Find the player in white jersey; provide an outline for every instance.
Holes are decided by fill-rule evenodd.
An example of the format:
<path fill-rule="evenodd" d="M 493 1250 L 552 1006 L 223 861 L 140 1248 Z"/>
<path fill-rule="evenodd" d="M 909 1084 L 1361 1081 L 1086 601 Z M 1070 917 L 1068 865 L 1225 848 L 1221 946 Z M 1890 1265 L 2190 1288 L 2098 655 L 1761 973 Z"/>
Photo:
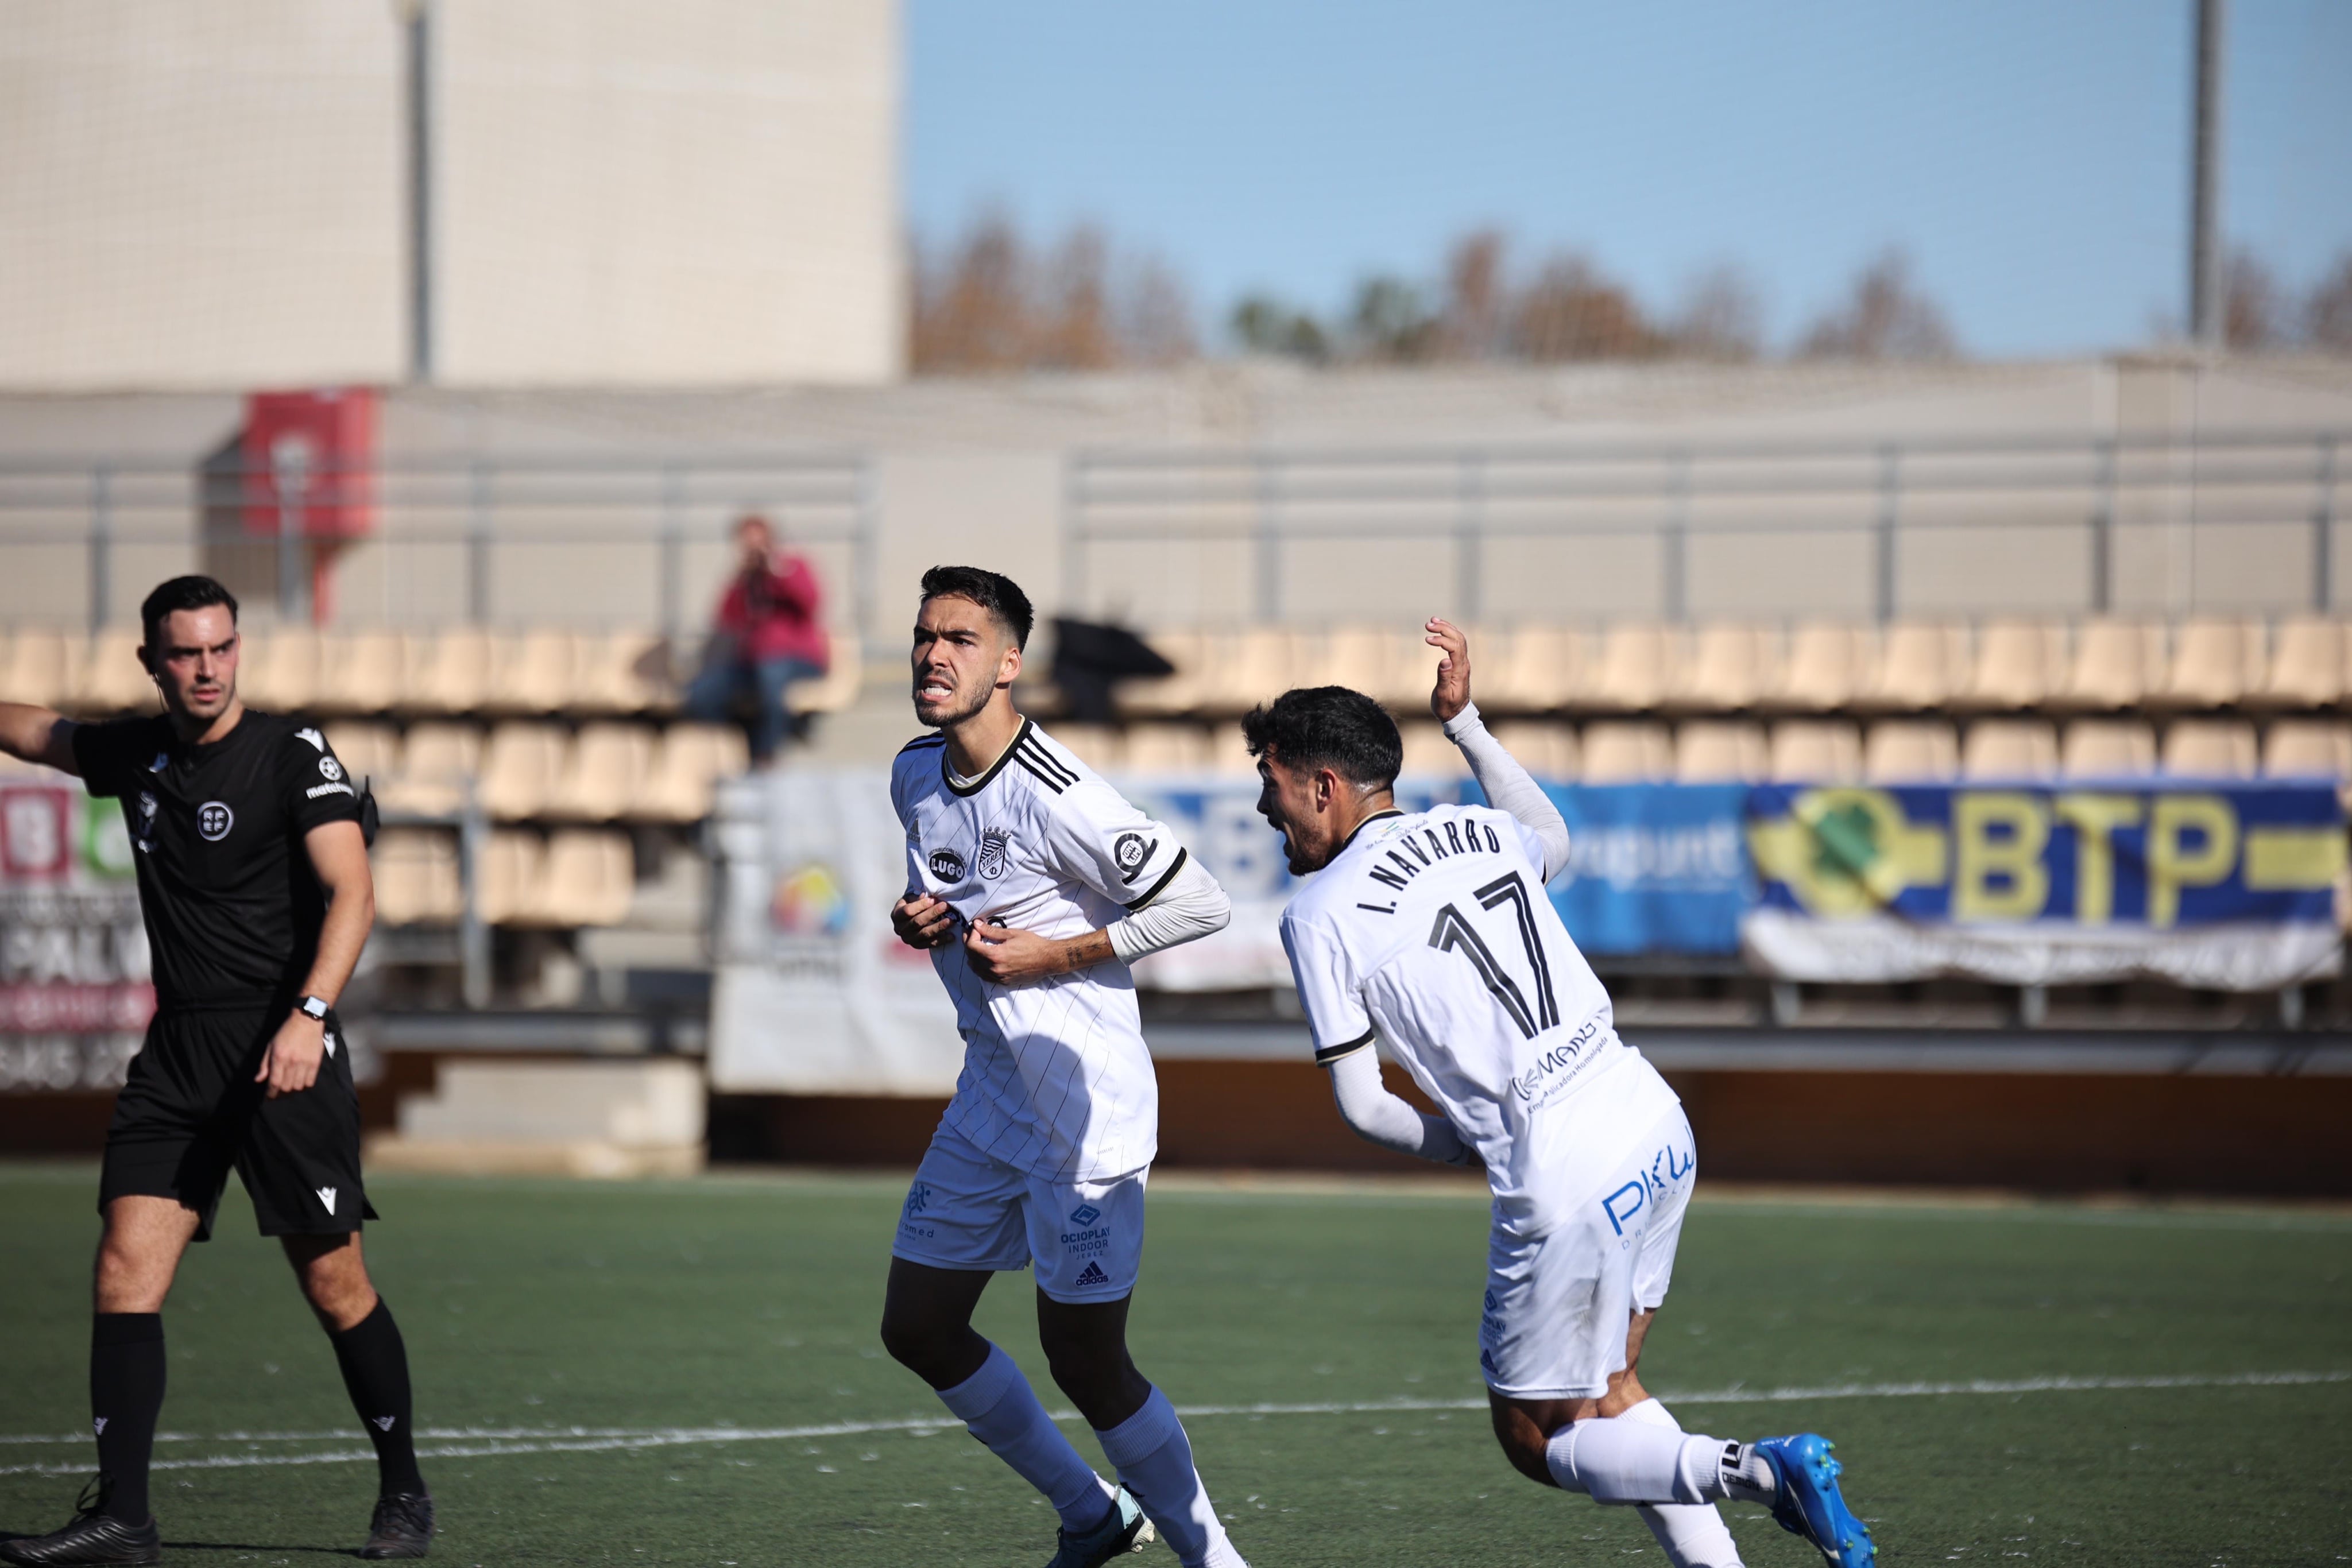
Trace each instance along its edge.
<path fill-rule="evenodd" d="M 1696 1169 L 1695 1143 L 1675 1095 L 1641 1054 L 1615 1034 L 1610 998 L 1564 928 L 1544 889 L 1567 862 L 1570 837 L 1558 808 L 1486 731 L 1470 702 L 1467 639 L 1446 622 L 1432 620 L 1427 639 L 1443 651 L 1432 705 L 1491 803 L 1402 813 L 1391 798 L 1402 749 L 1394 720 L 1370 698 L 1339 686 L 1293 690 L 1247 716 L 1244 730 L 1264 782 L 1259 810 L 1284 836 L 1291 872 L 1315 877 L 1286 909 L 1281 927 L 1319 1063 L 1329 1069 L 1341 1115 L 1368 1140 L 1433 1161 L 1484 1164 L 1493 1193 L 1493 1229 L 1479 1341 L 1496 1432 L 1512 1464 L 1533 1480 L 1635 1507 L 1676 1565 L 1736 1566 L 1738 1554 L 1713 1504 L 1726 1498 L 1761 1502 L 1840 1568 L 1874 1562 L 1867 1530 L 1844 1506 L 1826 1442 L 1811 1434 L 1741 1443 L 1685 1434 L 1636 1375 L 1643 1340 L 1664 1296 Z M 1383 1087 L 1374 1047 L 1381 1040 L 1444 1113 L 1430 1117 Z"/>
<path fill-rule="evenodd" d="M 1048 1499 L 1062 1520 L 1054 1568 L 1093 1568 L 1150 1540 L 1153 1524 L 1187 1568 L 1244 1568 L 1203 1490 L 1174 1407 L 1133 1365 L 1123 1334 L 1143 1243 L 1145 1180 L 1156 1149 L 1157 1089 L 1128 965 L 1139 956 L 1222 929 L 1231 912 L 1224 894 L 1166 827 L 1149 819 L 1013 708 L 1011 694 L 1033 618 L 1029 601 L 1009 579 L 975 568 L 936 568 L 926 573 L 912 646 L 916 716 L 940 733 L 910 742 L 893 765 L 891 799 L 907 834 L 908 892 L 892 911 L 899 938 L 929 952 L 955 1005 L 967 1055 L 955 1093 L 909 1189 L 894 1244 L 881 1334 L 891 1355 L 926 1379 L 968 1429 Z M 1040 1341 L 1056 1383 L 1091 1426 L 1121 1484 L 1104 1483 L 1049 1418 L 1014 1362 L 970 1326 L 992 1270 L 1035 1270 Z"/>

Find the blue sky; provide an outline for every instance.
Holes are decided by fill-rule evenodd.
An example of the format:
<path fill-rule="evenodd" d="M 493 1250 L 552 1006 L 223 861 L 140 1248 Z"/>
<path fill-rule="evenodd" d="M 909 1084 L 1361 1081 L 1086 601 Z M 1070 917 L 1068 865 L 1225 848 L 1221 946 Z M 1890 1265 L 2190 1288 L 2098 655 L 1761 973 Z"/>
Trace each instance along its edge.
<path fill-rule="evenodd" d="M 1660 308 L 1712 263 L 1737 261 L 1760 291 L 1776 343 L 1835 298 L 1862 262 L 1901 245 L 1970 352 L 1995 357 L 2048 356 L 2147 342 L 2155 322 L 2184 314 L 2191 0 L 1675 0 L 1642 5 L 1199 0 L 1156 5 L 1066 0 L 907 0 L 906 201 L 917 234 L 950 235 L 987 203 L 1002 203 L 1034 234 L 1087 218 L 1174 263 L 1212 332 L 1242 293 L 1263 289 L 1332 310 L 1374 269 L 1433 277 L 1448 239 L 1482 224 L 1507 229 L 1523 260 L 1554 246 L 1580 247 Z M 2300 289 L 2352 245 L 2352 0 L 2232 0 L 2228 42 L 2227 230 Z"/>

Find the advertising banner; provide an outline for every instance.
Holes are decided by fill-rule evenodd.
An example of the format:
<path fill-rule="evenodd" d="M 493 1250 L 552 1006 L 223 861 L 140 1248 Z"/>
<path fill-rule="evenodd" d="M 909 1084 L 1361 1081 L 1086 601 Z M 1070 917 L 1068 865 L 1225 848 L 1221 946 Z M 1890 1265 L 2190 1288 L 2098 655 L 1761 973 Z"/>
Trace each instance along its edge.
<path fill-rule="evenodd" d="M 1780 978 L 1882 983 L 1949 973 L 2009 984 L 2091 983 L 2146 976 L 2207 989 L 2264 990 L 2336 973 L 2342 956 L 2335 899 L 2347 865 L 2346 817 L 2336 791 L 2326 785 L 2127 781 L 2063 788 L 1764 786 L 1750 791 L 1748 839 L 1760 883 L 1760 903 L 1743 923 L 1743 945 L 1752 967 Z"/>
<path fill-rule="evenodd" d="M 77 783 L 53 772 L 0 777 L 0 1092 L 119 1088 L 154 1008 L 147 941 L 140 914 L 130 841 L 117 803 L 90 800 Z"/>
<path fill-rule="evenodd" d="M 1648 785 L 1591 786 L 1550 784 L 1545 790 L 1563 814 L 1570 833 L 1570 864 L 1549 884 L 1550 896 L 1575 942 L 1588 955 L 1685 954 L 1727 956 L 1738 952 L 1741 918 L 1754 903 L 1755 889 L 1743 828 L 1748 789 L 1744 785 Z"/>

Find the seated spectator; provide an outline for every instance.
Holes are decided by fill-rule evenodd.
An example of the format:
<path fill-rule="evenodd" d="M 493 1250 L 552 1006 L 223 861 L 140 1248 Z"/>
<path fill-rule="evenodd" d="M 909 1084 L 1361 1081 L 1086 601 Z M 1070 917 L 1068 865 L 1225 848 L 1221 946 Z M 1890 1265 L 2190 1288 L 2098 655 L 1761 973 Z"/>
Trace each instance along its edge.
<path fill-rule="evenodd" d="M 709 722 L 734 718 L 740 702 L 757 705 L 748 733 L 754 764 L 767 764 L 787 737 L 799 737 L 806 720 L 787 711 L 783 697 L 790 683 L 826 674 L 829 646 L 818 619 L 821 594 L 816 577 L 803 558 L 781 549 L 771 524 L 759 515 L 746 515 L 735 525 L 740 564 L 719 605 L 699 671 L 688 686 L 683 704 L 687 716 Z"/>

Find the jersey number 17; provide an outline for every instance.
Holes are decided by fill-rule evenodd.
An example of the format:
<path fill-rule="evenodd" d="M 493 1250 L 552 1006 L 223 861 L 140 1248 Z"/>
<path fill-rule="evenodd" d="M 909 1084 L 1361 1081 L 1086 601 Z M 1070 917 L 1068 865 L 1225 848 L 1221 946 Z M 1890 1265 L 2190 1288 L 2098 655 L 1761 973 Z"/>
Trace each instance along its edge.
<path fill-rule="evenodd" d="M 1455 904 L 1448 904 L 1438 911 L 1429 938 L 1430 946 L 1443 952 L 1458 952 L 1470 961 L 1489 991 L 1527 1039 L 1530 1039 L 1560 1022 L 1549 969 L 1528 890 L 1519 873 L 1515 871 L 1475 890 L 1481 909 L 1491 912 L 1507 904 L 1512 907 L 1517 932 L 1530 965 L 1535 999 L 1534 1006 L 1471 922 Z"/>

